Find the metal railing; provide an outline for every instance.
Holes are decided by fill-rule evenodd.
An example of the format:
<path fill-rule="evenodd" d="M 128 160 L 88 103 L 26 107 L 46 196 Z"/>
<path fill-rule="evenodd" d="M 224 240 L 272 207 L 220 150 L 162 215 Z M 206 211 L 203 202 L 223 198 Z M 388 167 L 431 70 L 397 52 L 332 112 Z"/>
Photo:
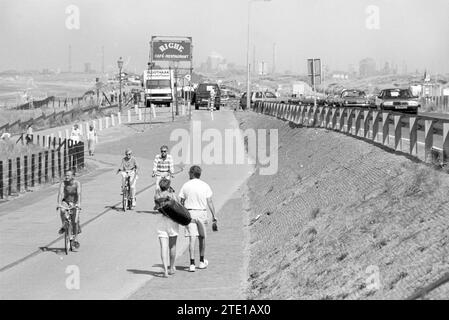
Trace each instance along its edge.
<path fill-rule="evenodd" d="M 448 161 L 449 151 L 449 119 L 418 115 L 414 115 L 382 110 L 350 107 L 332 107 L 324 106 L 316 107 L 304 105 L 296 105 L 275 103 L 259 102 L 251 106 L 253 111 L 286 120 L 298 125 L 330 129 L 363 139 L 369 140 L 375 143 L 412 156 L 424 161 L 445 166 Z"/>

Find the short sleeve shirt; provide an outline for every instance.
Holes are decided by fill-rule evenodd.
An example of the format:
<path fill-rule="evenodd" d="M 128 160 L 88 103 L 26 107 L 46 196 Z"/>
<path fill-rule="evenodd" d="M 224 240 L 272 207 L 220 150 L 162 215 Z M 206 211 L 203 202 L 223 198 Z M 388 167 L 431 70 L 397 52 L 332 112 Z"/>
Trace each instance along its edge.
<path fill-rule="evenodd" d="M 137 168 L 137 162 L 135 158 L 133 157 L 132 157 L 128 160 L 127 161 L 124 157 L 122 160 L 122 162 L 120 168 L 125 171 L 128 171 L 133 170 Z"/>
<path fill-rule="evenodd" d="M 179 193 L 180 198 L 185 200 L 184 206 L 188 209 L 204 210 L 207 209 L 207 198 L 212 197 L 212 191 L 209 185 L 205 182 L 199 179 L 191 179 L 182 186 Z"/>

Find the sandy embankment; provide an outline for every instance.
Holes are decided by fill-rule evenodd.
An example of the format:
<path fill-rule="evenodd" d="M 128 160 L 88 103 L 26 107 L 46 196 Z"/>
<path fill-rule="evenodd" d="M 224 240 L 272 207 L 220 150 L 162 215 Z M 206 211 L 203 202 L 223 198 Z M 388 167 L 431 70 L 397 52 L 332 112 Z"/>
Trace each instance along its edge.
<path fill-rule="evenodd" d="M 249 282 L 248 299 L 404 299 L 442 277 L 449 269 L 448 255 L 449 197 L 449 176 L 442 172 L 437 172 L 425 165 L 386 151 L 369 143 L 332 131 L 310 128 L 295 128 L 288 123 L 268 116 L 248 112 L 236 114 L 242 128 L 275 128 L 279 130 L 279 171 L 273 176 L 253 175 L 248 181 L 249 196 L 251 204 Z M 448 298 L 449 284 L 444 284 L 427 294 L 423 298 Z"/>

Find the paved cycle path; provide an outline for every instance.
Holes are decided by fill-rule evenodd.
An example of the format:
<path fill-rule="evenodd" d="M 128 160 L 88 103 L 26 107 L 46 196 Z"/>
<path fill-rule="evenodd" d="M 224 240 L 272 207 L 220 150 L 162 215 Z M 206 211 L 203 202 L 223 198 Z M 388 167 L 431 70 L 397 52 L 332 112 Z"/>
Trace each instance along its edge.
<path fill-rule="evenodd" d="M 81 246 L 78 251 L 67 256 L 62 252 L 63 242 L 57 235 L 60 221 L 55 209 L 57 186 L 46 188 L 41 196 L 26 204 L 26 196 L 16 201 L 24 201 L 16 208 L 10 208 L 7 214 L 0 215 L 0 271 L 0 299 L 120 299 L 129 297 L 144 285 L 149 286 L 160 274 L 160 256 L 156 228 L 160 216 L 152 213 L 154 188 L 154 182 L 151 177 L 152 161 L 161 144 L 168 144 L 170 148 L 175 144 L 168 139 L 175 128 L 189 130 L 188 120 L 172 123 L 163 123 L 121 139 L 99 145 L 94 159 L 99 167 L 96 173 L 81 178 L 83 185 L 83 200 L 81 216 L 83 226 L 80 238 Z M 134 211 L 124 213 L 114 208 L 119 202 L 119 177 L 114 172 L 126 147 L 131 147 L 142 167 L 138 187 L 139 192 L 137 206 Z M 248 165 L 204 165 L 203 178 L 213 187 L 216 206 L 219 210 L 251 172 L 252 167 Z M 194 112 L 193 119 L 219 130 L 238 126 L 232 113 L 224 111 L 215 114 L 215 121 L 211 120 L 208 112 Z M 224 240 L 234 235 L 225 233 L 226 225 L 224 220 L 220 232 L 211 234 L 209 242 L 211 252 L 230 249 Z M 177 191 L 188 178 L 186 171 L 181 171 L 183 166 L 177 166 L 177 173 L 173 185 Z M 184 252 L 187 244 L 184 236 L 178 238 L 179 265 L 186 264 Z M 211 256 L 211 266 L 218 261 Z M 241 212 L 235 215 L 241 220 Z M 215 251 L 214 245 L 220 246 Z"/>

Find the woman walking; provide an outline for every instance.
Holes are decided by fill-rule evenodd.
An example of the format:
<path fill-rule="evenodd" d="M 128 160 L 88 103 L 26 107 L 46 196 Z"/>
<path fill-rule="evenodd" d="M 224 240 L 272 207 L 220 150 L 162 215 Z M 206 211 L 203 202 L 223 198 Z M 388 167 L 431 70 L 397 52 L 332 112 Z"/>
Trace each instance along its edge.
<path fill-rule="evenodd" d="M 175 272 L 176 246 L 177 237 L 179 232 L 179 224 L 175 222 L 165 215 L 161 215 L 161 219 L 157 227 L 161 251 L 161 255 L 164 271 L 164 277 L 168 277 L 168 275 L 173 275 Z M 167 199 L 171 199 L 178 201 L 177 197 L 174 190 L 170 185 L 170 179 L 162 178 L 159 183 L 159 188 L 156 190 L 154 198 L 155 202 L 155 210 L 159 209 Z"/>

